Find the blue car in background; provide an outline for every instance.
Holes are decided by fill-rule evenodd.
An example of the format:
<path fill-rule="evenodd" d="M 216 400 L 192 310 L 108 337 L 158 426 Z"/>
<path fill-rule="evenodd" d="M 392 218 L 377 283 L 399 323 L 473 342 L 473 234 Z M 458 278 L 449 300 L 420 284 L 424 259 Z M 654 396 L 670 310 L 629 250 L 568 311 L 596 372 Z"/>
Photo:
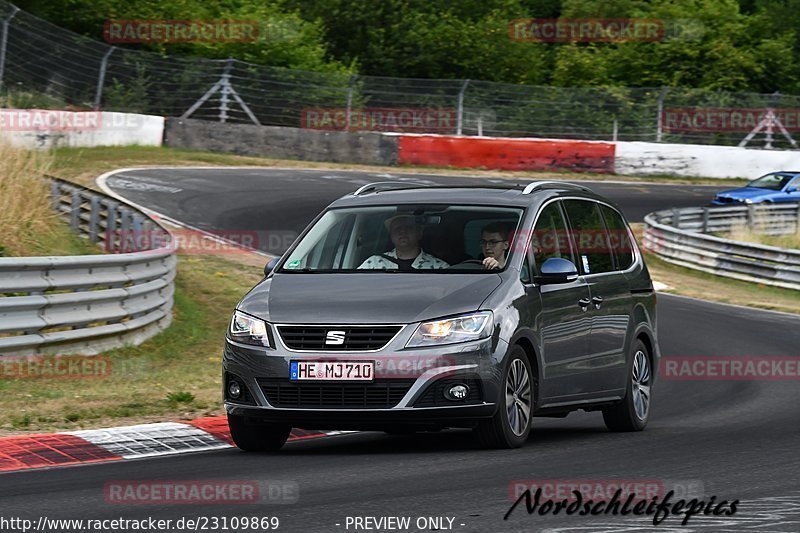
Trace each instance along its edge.
<path fill-rule="evenodd" d="M 800 202 L 800 171 L 782 171 L 768 174 L 749 183 L 744 187 L 722 191 L 717 194 L 711 204 L 718 206 L 763 203 Z"/>

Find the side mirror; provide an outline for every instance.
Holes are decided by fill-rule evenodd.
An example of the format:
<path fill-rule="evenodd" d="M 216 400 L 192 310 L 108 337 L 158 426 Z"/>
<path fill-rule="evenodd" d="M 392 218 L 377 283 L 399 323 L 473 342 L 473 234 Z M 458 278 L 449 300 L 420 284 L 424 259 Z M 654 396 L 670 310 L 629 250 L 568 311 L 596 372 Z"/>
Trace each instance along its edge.
<path fill-rule="evenodd" d="M 534 278 L 534 282 L 541 285 L 550 284 L 560 284 L 572 282 L 577 279 L 578 275 L 577 267 L 569 260 L 561 258 L 548 258 L 540 267 L 541 274 Z"/>
<path fill-rule="evenodd" d="M 277 265 L 280 259 L 280 256 L 279 256 L 272 259 L 265 265 L 264 270 L 264 276 L 268 276 Z"/>
<path fill-rule="evenodd" d="M 797 192 L 798 189 L 797 188 L 792 186 L 787 188 L 786 191 L 787 194 Z"/>

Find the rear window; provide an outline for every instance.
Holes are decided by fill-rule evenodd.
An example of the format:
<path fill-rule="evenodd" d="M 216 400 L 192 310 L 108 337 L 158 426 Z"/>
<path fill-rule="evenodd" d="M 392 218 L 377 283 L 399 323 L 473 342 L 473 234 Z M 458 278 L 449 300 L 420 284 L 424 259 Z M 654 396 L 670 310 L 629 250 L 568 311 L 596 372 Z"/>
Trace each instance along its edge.
<path fill-rule="evenodd" d="M 608 234 L 599 209 L 599 204 L 590 200 L 564 200 L 563 204 L 572 229 L 572 235 L 577 246 L 579 259 L 578 264 L 584 274 L 595 274 L 615 271 L 614 261 Z"/>
<path fill-rule="evenodd" d="M 621 215 L 614 209 L 606 205 L 600 204 L 600 208 L 608 230 L 612 251 L 614 253 L 618 270 L 625 270 L 631 267 L 635 259 L 634 250 L 634 245 L 631 240 L 627 225 Z"/>

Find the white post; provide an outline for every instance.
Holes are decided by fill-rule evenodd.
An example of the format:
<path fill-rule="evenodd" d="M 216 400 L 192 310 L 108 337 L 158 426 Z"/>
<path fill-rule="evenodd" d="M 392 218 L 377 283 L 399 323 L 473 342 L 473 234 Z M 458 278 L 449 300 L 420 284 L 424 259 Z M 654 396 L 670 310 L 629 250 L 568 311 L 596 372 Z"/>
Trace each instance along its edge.
<path fill-rule="evenodd" d="M 468 79 L 463 82 L 463 83 L 458 95 L 457 114 L 457 124 L 456 135 L 462 135 L 463 123 L 463 111 L 464 95 L 470 80 Z"/>
<path fill-rule="evenodd" d="M 663 134 L 663 121 L 664 101 L 667 93 L 670 87 L 663 87 L 661 92 L 658 97 L 657 104 L 657 121 L 656 142 L 662 142 Z"/>
<path fill-rule="evenodd" d="M 221 81 L 220 107 L 219 116 L 219 122 L 226 123 L 228 116 L 228 107 L 230 91 L 230 72 L 234 58 L 229 58 L 226 62 L 222 76 Z"/>
<path fill-rule="evenodd" d="M 351 121 L 352 106 L 353 90 L 353 82 L 356 75 L 351 75 L 348 82 L 348 88 L 346 106 L 346 120 L 345 131 L 350 131 Z"/>
<path fill-rule="evenodd" d="M 99 109 L 101 104 L 104 83 L 107 67 L 108 60 L 110 56 L 116 48 L 116 47 L 111 46 L 102 59 L 101 63 L 96 91 L 94 106 L 94 109 Z"/>

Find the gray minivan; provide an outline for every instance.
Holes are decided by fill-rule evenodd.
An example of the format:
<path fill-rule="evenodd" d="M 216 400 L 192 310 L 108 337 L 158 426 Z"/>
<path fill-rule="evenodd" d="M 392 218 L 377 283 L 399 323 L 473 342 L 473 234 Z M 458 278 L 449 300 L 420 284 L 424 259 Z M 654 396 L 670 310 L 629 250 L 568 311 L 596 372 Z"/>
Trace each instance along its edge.
<path fill-rule="evenodd" d="M 267 263 L 265 277 L 237 304 L 226 337 L 223 356 L 223 392 L 232 438 L 239 448 L 250 451 L 278 450 L 294 428 L 328 430 L 427 431 L 451 427 L 472 428 L 479 442 L 487 447 L 510 448 L 525 444 L 534 416 L 562 417 L 575 410 L 600 411 L 611 431 L 639 431 L 647 425 L 651 406 L 651 392 L 660 355 L 656 331 L 656 296 L 643 258 L 624 216 L 615 205 L 583 186 L 560 182 L 535 182 L 519 188 L 489 186 L 447 187 L 387 182 L 367 185 L 339 199 L 317 217 L 282 256 Z"/>

